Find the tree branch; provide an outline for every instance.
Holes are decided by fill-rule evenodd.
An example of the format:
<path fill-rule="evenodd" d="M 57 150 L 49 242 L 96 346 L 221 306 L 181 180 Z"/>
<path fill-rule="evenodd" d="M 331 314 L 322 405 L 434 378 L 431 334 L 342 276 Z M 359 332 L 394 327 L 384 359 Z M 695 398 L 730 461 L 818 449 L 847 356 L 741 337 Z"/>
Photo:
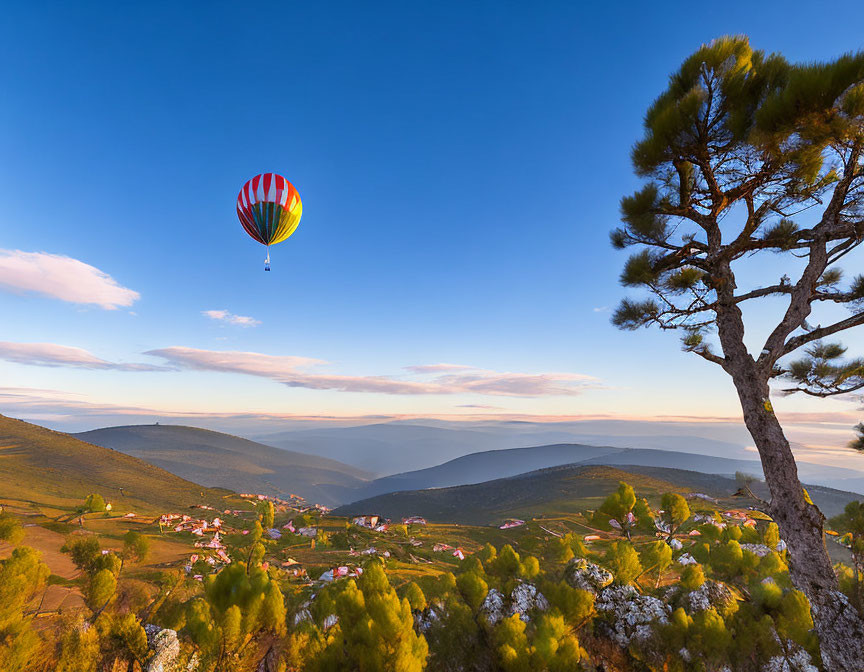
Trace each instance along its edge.
<path fill-rule="evenodd" d="M 840 321 L 826 327 L 820 327 L 801 335 L 789 339 L 783 347 L 782 346 L 780 357 L 790 354 L 804 345 L 841 331 L 858 326 L 864 325 L 864 310 L 862 312 Z"/>

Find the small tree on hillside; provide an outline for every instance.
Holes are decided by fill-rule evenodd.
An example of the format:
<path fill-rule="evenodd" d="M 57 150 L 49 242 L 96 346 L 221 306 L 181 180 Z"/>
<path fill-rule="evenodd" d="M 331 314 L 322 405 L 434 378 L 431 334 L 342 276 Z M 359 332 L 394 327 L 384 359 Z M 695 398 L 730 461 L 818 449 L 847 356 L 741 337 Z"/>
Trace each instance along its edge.
<path fill-rule="evenodd" d="M 105 512 L 107 506 L 103 496 L 97 493 L 89 494 L 85 500 L 83 508 L 83 512 L 89 512 L 98 513 Z"/>
<path fill-rule="evenodd" d="M 148 557 L 150 550 L 150 541 L 145 536 L 134 530 L 130 530 L 124 536 L 123 559 L 137 562 L 144 562 Z"/>
<path fill-rule="evenodd" d="M 632 486 L 624 482 L 620 482 L 617 490 L 608 496 L 598 510 L 600 517 L 600 522 L 608 522 L 609 525 L 618 530 L 630 540 L 631 534 L 631 529 L 635 526 L 636 520 L 633 510 L 637 500 Z"/>
<path fill-rule="evenodd" d="M 256 510 L 259 515 L 262 527 L 266 529 L 272 528 L 274 524 L 275 512 L 275 508 L 273 502 L 268 500 L 263 500 L 256 505 Z"/>
<path fill-rule="evenodd" d="M 702 48 L 686 60 L 645 116 L 645 136 L 631 152 L 635 169 L 649 184 L 621 202 L 623 226 L 611 234 L 616 248 L 639 247 L 627 262 L 620 279 L 625 286 L 646 289 L 651 298 L 622 301 L 612 323 L 627 330 L 651 325 L 683 332 L 683 348 L 726 371 L 735 385 L 747 427 L 760 454 L 771 497 L 770 511 L 789 546 L 792 579 L 811 601 L 825 665 L 839 671 L 858 669 L 864 653 L 861 619 L 839 592 L 822 533 L 823 516 L 804 494 L 790 447 L 770 403 L 769 382 L 785 375 L 795 383 L 790 389 L 822 397 L 864 388 L 864 362 L 844 359 L 843 347 L 824 344 L 824 339 L 864 323 L 864 275 L 845 283 L 838 266 L 864 239 L 864 52 L 825 63 L 793 67 L 781 57 L 752 50 L 746 37 L 722 38 Z M 743 311 L 752 308 L 764 315 L 772 305 L 781 311 L 762 346 L 751 354 Z M 741 287 L 736 271 L 750 259 L 750 272 L 766 269 L 777 273 L 762 286 Z M 839 320 L 828 311 L 822 324 L 812 324 L 814 307 L 842 305 L 852 312 Z M 787 262 L 779 271 L 776 263 L 753 268 L 751 258 L 768 252 Z M 783 362 L 803 351 L 804 359 L 790 364 Z"/>
<path fill-rule="evenodd" d="M 70 555 L 72 561 L 78 568 L 86 572 L 90 572 L 95 566 L 98 560 L 101 556 L 101 547 L 97 537 L 93 535 L 79 536 L 78 535 L 67 538 L 66 543 L 61 547 L 61 551 Z"/>
<path fill-rule="evenodd" d="M 16 545 L 22 541 L 25 535 L 25 532 L 21 523 L 10 515 L 4 513 L 0 513 L 0 541 L 6 542 L 12 545 Z"/>
<path fill-rule="evenodd" d="M 50 572 L 47 566 L 41 561 L 39 552 L 29 547 L 19 547 L 14 549 L 10 557 L 0 560 L 0 670 L 21 670 L 32 669 L 33 661 L 38 659 L 41 642 L 36 630 L 31 627 L 33 616 L 32 603 L 36 597 L 44 588 Z"/>
<path fill-rule="evenodd" d="M 684 523 L 690 519 L 691 513 L 689 506 L 685 498 L 679 494 L 675 493 L 665 493 L 662 498 L 661 502 L 662 512 L 660 516 L 661 520 L 668 529 L 667 542 L 672 539 Z"/>

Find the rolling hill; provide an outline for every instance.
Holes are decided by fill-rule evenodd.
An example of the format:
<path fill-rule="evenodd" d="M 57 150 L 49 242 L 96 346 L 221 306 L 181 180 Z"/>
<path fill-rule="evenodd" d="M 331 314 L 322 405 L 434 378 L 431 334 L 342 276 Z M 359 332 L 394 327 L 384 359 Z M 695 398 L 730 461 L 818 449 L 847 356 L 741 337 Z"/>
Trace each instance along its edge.
<path fill-rule="evenodd" d="M 360 487 L 369 475 L 360 469 L 329 459 L 273 447 L 231 435 L 192 427 L 168 425 L 135 425 L 99 429 L 73 435 L 83 440 L 133 456 L 202 485 L 227 488 L 239 492 L 252 492 L 276 495 L 295 493 L 312 502 L 330 506 L 343 502 L 331 494 L 329 487 L 352 490 Z"/>
<path fill-rule="evenodd" d="M 640 496 L 660 495 L 665 492 L 698 492 L 717 497 L 729 497 L 739 488 L 736 479 L 680 469 L 634 465 L 617 466 L 572 464 L 538 470 L 523 474 L 469 485 L 387 493 L 354 502 L 335 509 L 332 514 L 348 516 L 375 513 L 395 520 L 412 515 L 420 515 L 432 522 L 468 524 L 495 524 L 508 517 L 526 518 L 574 513 L 585 508 L 594 507 L 622 481 L 630 483 Z M 849 501 L 859 499 L 859 495 L 818 486 L 808 486 L 808 493 L 827 516 L 837 515 Z M 767 488 L 760 482 L 753 486 L 757 495 L 767 497 Z"/>
<path fill-rule="evenodd" d="M 340 490 L 337 494 L 344 501 L 366 498 L 390 492 L 457 486 L 513 476 L 540 469 L 568 464 L 588 465 L 657 467 L 728 476 L 732 476 L 739 471 L 758 476 L 762 473 L 761 464 L 755 460 L 731 459 L 698 454 L 650 449 L 632 449 L 574 444 L 553 445 L 486 451 L 466 455 L 430 468 L 383 477 L 360 485 L 356 490 Z M 799 462 L 799 473 L 806 482 L 824 486 L 844 487 L 849 482 L 845 477 L 857 472 L 830 466 Z"/>
<path fill-rule="evenodd" d="M 568 465 L 534 471 L 526 474 L 469 485 L 389 493 L 358 501 L 335 509 L 332 514 L 346 516 L 375 513 L 395 520 L 410 515 L 422 516 L 431 522 L 454 522 L 462 524 L 494 524 L 508 517 L 524 517 L 573 513 L 594 505 L 615 489 L 620 481 L 628 481 L 642 496 L 657 495 L 670 491 L 686 492 L 687 488 L 678 483 L 654 476 L 646 476 L 611 467 Z M 734 480 L 717 479 L 718 485 L 713 491 L 719 493 L 724 485 L 735 484 Z"/>
<path fill-rule="evenodd" d="M 600 459 L 622 451 L 624 449 L 568 444 L 554 445 L 486 451 L 469 454 L 430 468 L 387 476 L 362 484 L 357 491 L 340 493 L 345 500 L 366 498 L 390 492 L 456 486 L 483 482 L 522 474 L 540 469 L 562 465 L 578 463 L 594 458 Z"/>
<path fill-rule="evenodd" d="M 120 506 L 132 510 L 153 512 L 184 508 L 196 503 L 217 503 L 226 492 L 202 487 L 134 457 L 83 441 L 64 434 L 22 421 L 0 416 L 0 495 L 4 500 L 63 508 L 77 506 L 90 494 L 96 492 Z"/>

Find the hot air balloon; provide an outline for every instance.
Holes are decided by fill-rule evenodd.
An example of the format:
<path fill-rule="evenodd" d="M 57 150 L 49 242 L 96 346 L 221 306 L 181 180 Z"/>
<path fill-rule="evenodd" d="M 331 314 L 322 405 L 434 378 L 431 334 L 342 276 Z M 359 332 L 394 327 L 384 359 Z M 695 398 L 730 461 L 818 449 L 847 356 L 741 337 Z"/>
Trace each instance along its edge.
<path fill-rule="evenodd" d="M 280 175 L 273 173 L 263 173 L 246 182 L 240 191 L 237 201 L 237 214 L 244 229 L 253 239 L 267 246 L 267 256 L 265 262 L 265 271 L 270 271 L 270 262 L 269 247 L 285 240 L 293 234 L 299 223 L 302 212 L 302 203 L 298 192 L 290 182 Z"/>

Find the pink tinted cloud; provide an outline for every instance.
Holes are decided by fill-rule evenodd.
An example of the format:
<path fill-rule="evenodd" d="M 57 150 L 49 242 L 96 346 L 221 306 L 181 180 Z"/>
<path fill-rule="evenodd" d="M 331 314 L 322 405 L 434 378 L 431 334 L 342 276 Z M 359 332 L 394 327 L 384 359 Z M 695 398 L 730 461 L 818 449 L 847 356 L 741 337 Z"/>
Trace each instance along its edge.
<path fill-rule="evenodd" d="M 592 377 L 579 374 L 561 373 L 528 374 L 514 373 L 503 373 L 488 371 L 479 371 L 470 373 L 441 376 L 437 379 L 441 384 L 467 392 L 489 395 L 512 396 L 540 396 L 573 395 L 578 394 L 588 386 L 596 387 L 597 380 Z"/>
<path fill-rule="evenodd" d="M 138 292 L 121 286 L 111 276 L 97 268 L 71 257 L 40 252 L 25 252 L 18 250 L 0 250 L 0 288 L 18 292 L 34 292 L 72 303 L 97 305 L 108 311 L 130 306 L 141 297 Z"/>
<path fill-rule="evenodd" d="M 213 320 L 222 322 L 236 326 L 247 327 L 259 326 L 262 323 L 258 320 L 248 316 L 243 316 L 234 314 L 226 310 L 207 310 L 202 312 L 203 315 Z"/>
<path fill-rule="evenodd" d="M 408 380 L 385 376 L 354 376 L 314 373 L 303 369 L 327 362 L 303 357 L 269 355 L 251 352 L 214 351 L 176 346 L 149 351 L 145 354 L 160 357 L 174 365 L 190 369 L 239 373 L 267 378 L 289 386 L 310 389 L 402 395 L 432 395 L 473 394 L 527 397 L 562 395 L 575 395 L 596 382 L 593 378 L 579 374 L 559 373 L 528 374 L 506 373 L 478 370 L 459 365 L 446 365 L 448 372 L 456 368 L 469 371 L 465 373 L 453 373 L 423 380 Z M 441 371 L 440 364 L 405 368 L 417 372 Z"/>
<path fill-rule="evenodd" d="M 403 368 L 408 371 L 418 374 L 433 374 L 440 373 L 463 370 L 472 370 L 474 367 L 463 365 L 447 363 L 439 363 L 435 364 L 408 366 Z"/>
<path fill-rule="evenodd" d="M 102 370 L 137 371 L 161 371 L 170 370 L 165 367 L 146 364 L 128 363 L 117 363 L 104 360 L 81 348 L 49 343 L 26 343 L 0 342 L 0 359 L 19 364 L 53 367 L 65 367 Z"/>

